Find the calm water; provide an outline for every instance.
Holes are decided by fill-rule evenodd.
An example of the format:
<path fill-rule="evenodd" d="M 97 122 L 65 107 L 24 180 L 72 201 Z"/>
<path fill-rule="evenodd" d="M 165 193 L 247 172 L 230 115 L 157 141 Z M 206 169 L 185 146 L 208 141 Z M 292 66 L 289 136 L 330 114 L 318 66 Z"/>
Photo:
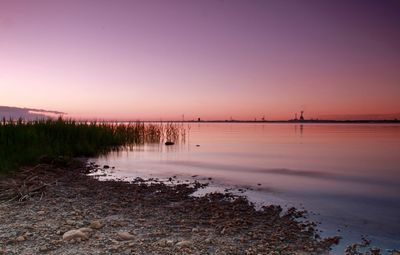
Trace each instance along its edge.
<path fill-rule="evenodd" d="M 221 190 L 232 187 L 234 192 L 243 187 L 252 188 L 243 193 L 258 205 L 271 203 L 309 209 L 311 219 L 323 222 L 320 226 L 323 236 L 340 235 L 344 237 L 341 245 L 335 249 L 334 254 L 342 251 L 347 243 L 359 241 L 362 234 L 367 235 L 375 244 L 387 249 L 400 249 L 400 125 L 357 124 L 353 125 L 343 124 L 257 124 L 229 123 L 213 124 L 190 124 L 190 131 L 185 143 L 168 147 L 163 145 L 149 145 L 137 147 L 130 151 L 112 154 L 97 160 L 101 164 L 108 164 L 116 167 L 113 177 L 152 177 L 167 178 L 175 175 L 181 180 L 198 179 L 212 178 L 210 190 Z"/>

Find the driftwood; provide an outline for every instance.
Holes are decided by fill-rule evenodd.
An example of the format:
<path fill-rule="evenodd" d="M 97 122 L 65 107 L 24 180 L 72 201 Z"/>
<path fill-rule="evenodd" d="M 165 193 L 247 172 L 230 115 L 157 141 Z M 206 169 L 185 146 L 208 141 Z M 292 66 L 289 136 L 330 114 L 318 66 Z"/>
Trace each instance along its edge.
<path fill-rule="evenodd" d="M 46 188 L 54 183 L 56 179 L 56 173 L 52 172 L 49 172 L 50 167 L 47 165 L 41 164 L 34 167 L 26 168 L 22 168 L 13 175 L 2 179 L 0 179 L 0 203 L 10 202 L 16 200 L 20 201 L 24 201 L 29 199 L 34 196 L 38 195 L 43 196 L 46 190 Z"/>
<path fill-rule="evenodd" d="M 0 183 L 0 203 L 13 201 L 14 200 L 23 201 L 27 200 L 35 195 L 44 193 L 45 192 L 45 188 L 51 184 L 44 183 L 37 185 L 39 184 L 28 185 L 25 183 L 21 184 L 15 183 L 6 184 L 2 183 L 1 185 Z"/>

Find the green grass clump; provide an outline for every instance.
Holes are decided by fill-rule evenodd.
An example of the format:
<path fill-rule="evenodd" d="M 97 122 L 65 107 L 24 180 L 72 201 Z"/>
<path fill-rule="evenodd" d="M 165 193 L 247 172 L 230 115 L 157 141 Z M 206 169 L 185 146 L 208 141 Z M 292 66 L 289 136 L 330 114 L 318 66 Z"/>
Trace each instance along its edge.
<path fill-rule="evenodd" d="M 16 121 L 2 119 L 0 126 L 0 172 L 12 171 L 22 165 L 28 165 L 37 163 L 40 157 L 44 155 L 51 157 L 90 157 L 104 154 L 110 151 L 121 149 L 121 147 L 147 143 L 160 143 L 169 140 L 175 141 L 186 135 L 183 128 L 174 124 L 146 124 L 142 122 L 121 124 L 114 123 L 79 122 L 72 120 L 64 120 L 60 118 L 57 120 L 49 120 L 27 121 L 20 120 Z"/>

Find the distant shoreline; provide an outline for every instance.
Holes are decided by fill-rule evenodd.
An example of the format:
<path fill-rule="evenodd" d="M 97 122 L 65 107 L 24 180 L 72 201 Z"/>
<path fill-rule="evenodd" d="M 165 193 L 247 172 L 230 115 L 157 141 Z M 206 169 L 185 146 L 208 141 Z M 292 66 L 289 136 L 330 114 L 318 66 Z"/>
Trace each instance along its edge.
<path fill-rule="evenodd" d="M 74 121 L 78 123 L 89 123 L 93 122 L 100 123 L 251 123 L 274 124 L 333 124 L 400 124 L 400 119 L 368 120 L 370 119 L 360 120 L 328 120 L 316 119 L 294 120 L 170 120 L 143 120 L 139 119 L 133 120 L 112 120 L 90 119 L 81 119 L 65 118 L 65 120 L 69 120 Z M 55 120 L 55 118 L 39 118 L 35 120 L 26 120 L 26 122 L 30 122 L 51 120 Z M 17 119 L 8 119 L 0 116 L 0 120 L 2 118 L 5 123 L 11 121 L 16 122 L 22 118 Z M 25 120 L 22 117 L 23 122 Z"/>
<path fill-rule="evenodd" d="M 140 120 L 133 120 L 113 121 L 109 120 L 109 121 L 97 121 L 104 123 L 116 123 L 114 122 L 123 123 L 135 122 L 156 123 L 260 123 L 267 124 L 282 123 L 307 124 L 311 123 L 322 124 L 400 124 L 400 120 L 397 119 L 393 120 L 302 120 L 304 121 L 296 120 L 269 120 L 261 121 L 255 120 L 257 121 L 245 120 L 203 120 L 199 121 L 195 120 Z"/>

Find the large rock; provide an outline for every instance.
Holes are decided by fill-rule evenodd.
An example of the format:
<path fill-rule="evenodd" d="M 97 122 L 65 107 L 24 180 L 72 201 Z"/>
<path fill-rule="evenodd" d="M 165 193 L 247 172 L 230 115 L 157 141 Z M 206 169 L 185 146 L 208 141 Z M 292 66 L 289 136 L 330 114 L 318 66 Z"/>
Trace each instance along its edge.
<path fill-rule="evenodd" d="M 63 234 L 63 240 L 67 241 L 76 239 L 80 238 L 82 240 L 87 240 L 89 236 L 88 234 L 92 230 L 88 228 L 80 228 L 82 229 L 72 230 L 68 231 Z"/>
<path fill-rule="evenodd" d="M 121 231 L 117 233 L 118 238 L 121 240 L 131 240 L 135 238 L 134 235 L 133 235 L 128 232 L 124 231 Z"/>
<path fill-rule="evenodd" d="M 77 229 L 85 233 L 89 233 L 93 231 L 91 228 L 84 227 L 79 229 Z"/>

